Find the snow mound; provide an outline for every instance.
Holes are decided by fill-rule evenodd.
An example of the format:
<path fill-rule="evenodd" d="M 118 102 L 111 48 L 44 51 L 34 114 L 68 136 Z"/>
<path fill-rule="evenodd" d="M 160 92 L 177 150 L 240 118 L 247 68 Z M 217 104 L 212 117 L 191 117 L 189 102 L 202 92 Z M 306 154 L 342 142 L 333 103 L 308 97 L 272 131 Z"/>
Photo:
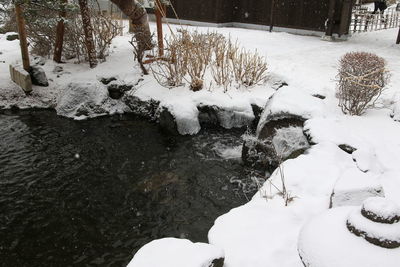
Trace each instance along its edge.
<path fill-rule="evenodd" d="M 345 170 L 341 176 L 337 181 L 334 187 L 333 192 L 331 196 L 331 202 L 330 206 L 333 207 L 357 205 L 361 205 L 365 199 L 371 197 L 380 196 L 384 196 L 384 191 L 378 179 L 373 175 L 369 173 L 365 173 L 354 167 Z"/>
<path fill-rule="evenodd" d="M 121 113 L 126 109 L 126 106 L 121 102 L 116 101 L 109 98 L 107 88 L 98 82 L 71 82 L 64 89 L 60 90 L 60 95 L 59 95 L 56 107 L 57 114 L 63 116 L 79 120 L 95 117 L 108 114 Z"/>
<path fill-rule="evenodd" d="M 351 211 L 347 218 L 347 225 L 355 228 L 358 232 L 363 233 L 362 235 L 382 241 L 389 240 L 395 242 L 400 243 L 400 223 L 387 224 L 385 223 L 378 223 L 368 219 L 361 214 L 360 209 L 356 209 L 356 210 Z"/>
<path fill-rule="evenodd" d="M 215 246 L 203 243 L 193 243 L 189 240 L 172 238 L 165 238 L 163 239 L 155 240 L 142 247 L 135 255 L 127 267 L 215 267 L 223 267 L 223 262 L 224 254 L 223 250 Z"/>
<path fill-rule="evenodd" d="M 342 207 L 331 209 L 313 218 L 304 226 L 300 232 L 298 242 L 298 251 L 305 266 L 314 267 L 347 267 L 352 266 L 375 267 L 394 267 L 399 265 L 400 259 L 400 248 L 388 249 L 376 246 L 353 234 L 346 228 L 346 220 L 350 212 L 354 211 L 355 207 Z M 360 211 L 357 206 L 356 210 Z"/>

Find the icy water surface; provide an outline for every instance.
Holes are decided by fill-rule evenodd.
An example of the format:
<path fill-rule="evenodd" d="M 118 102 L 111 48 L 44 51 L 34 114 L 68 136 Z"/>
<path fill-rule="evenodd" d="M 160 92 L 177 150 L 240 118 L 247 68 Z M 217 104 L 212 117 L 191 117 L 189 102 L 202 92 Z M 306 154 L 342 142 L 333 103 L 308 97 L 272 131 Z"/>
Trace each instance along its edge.
<path fill-rule="evenodd" d="M 246 172 L 238 159 L 241 131 L 205 130 L 195 137 L 168 136 L 162 133 L 156 125 L 128 116 L 96 119 L 78 122 L 59 117 L 53 111 L 31 111 L 15 114 L 0 114 L 0 266 L 125 266 L 140 247 L 153 239 L 169 236 L 189 238 L 193 241 L 207 241 L 207 232 L 218 216 L 246 202 L 243 192 L 237 188 Z"/>

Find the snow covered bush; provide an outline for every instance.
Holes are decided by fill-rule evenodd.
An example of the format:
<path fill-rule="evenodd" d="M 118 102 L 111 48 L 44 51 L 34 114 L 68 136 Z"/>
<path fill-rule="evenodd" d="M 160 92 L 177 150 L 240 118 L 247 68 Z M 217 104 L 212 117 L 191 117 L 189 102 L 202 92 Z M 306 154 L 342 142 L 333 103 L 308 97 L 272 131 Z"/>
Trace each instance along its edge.
<path fill-rule="evenodd" d="M 266 79 L 267 66 L 265 59 L 256 52 L 251 52 L 239 48 L 238 44 L 233 42 L 222 35 L 214 32 L 200 33 L 196 31 L 188 31 L 180 29 L 177 34 L 173 33 L 169 40 L 166 41 L 165 56 L 160 60 L 158 60 L 150 67 L 155 78 L 162 86 L 171 87 L 181 86 L 185 80 L 189 83 L 191 90 L 196 91 L 203 89 L 205 84 L 212 86 L 213 83 L 223 87 L 226 92 L 229 88 L 242 86 L 249 87 L 262 83 Z"/>
<path fill-rule="evenodd" d="M 374 54 L 365 52 L 351 52 L 346 54 L 341 58 L 340 63 L 338 77 L 337 96 L 339 100 L 339 104 L 344 114 L 357 115 L 362 115 L 366 109 L 375 107 L 377 101 L 381 95 L 389 79 L 389 75 L 386 69 L 386 63 L 384 59 Z"/>

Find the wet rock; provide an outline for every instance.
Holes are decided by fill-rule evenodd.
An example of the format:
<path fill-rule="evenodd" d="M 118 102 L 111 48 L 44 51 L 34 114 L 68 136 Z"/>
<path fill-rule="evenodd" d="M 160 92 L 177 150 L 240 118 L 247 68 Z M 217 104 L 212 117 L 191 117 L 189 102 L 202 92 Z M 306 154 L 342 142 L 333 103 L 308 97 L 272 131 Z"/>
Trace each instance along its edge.
<path fill-rule="evenodd" d="M 115 81 L 118 79 L 115 77 L 102 77 L 100 80 L 100 82 L 104 84 L 105 85 L 107 85 L 113 81 Z"/>
<path fill-rule="evenodd" d="M 140 116 L 152 121 L 157 120 L 159 116 L 159 108 L 160 102 L 150 99 L 152 100 L 142 100 L 138 97 L 133 95 L 127 94 L 125 94 L 122 99 L 123 102 L 130 108 L 133 113 Z"/>
<path fill-rule="evenodd" d="M 107 87 L 109 94 L 110 97 L 114 99 L 119 99 L 123 96 L 125 92 L 131 90 L 133 87 L 133 85 L 120 83 L 116 82 L 110 82 Z"/>
<path fill-rule="evenodd" d="M 202 243 L 193 243 L 190 241 L 185 239 L 167 238 L 155 240 L 142 247 L 135 255 L 127 267 L 154 267 L 158 266 L 167 267 L 223 267 L 224 263 L 224 254 L 223 250 L 213 245 Z"/>
<path fill-rule="evenodd" d="M 252 109 L 253 111 L 254 117 L 255 117 L 252 125 L 252 129 L 256 130 L 258 124 L 260 120 L 262 112 L 263 112 L 264 108 L 259 106 L 255 104 L 251 104 Z"/>
<path fill-rule="evenodd" d="M 30 73 L 32 81 L 32 84 L 45 87 L 49 86 L 48 80 L 46 76 L 45 72 L 42 67 L 36 66 L 31 66 L 29 73 Z"/>
<path fill-rule="evenodd" d="M 19 39 L 19 35 L 16 33 L 9 33 L 11 34 L 7 34 L 6 39 L 6 40 L 11 41 L 17 40 Z"/>
<path fill-rule="evenodd" d="M 168 109 L 163 107 L 160 113 L 159 120 L 160 127 L 165 131 L 170 134 L 175 135 L 179 135 L 179 133 L 175 117 L 172 114 Z"/>
<path fill-rule="evenodd" d="M 199 113 L 198 118 L 200 125 L 218 125 L 223 127 L 227 129 L 235 128 L 239 128 L 251 125 L 254 120 L 254 116 L 252 112 L 243 111 L 239 110 L 227 110 L 218 106 L 201 104 L 197 106 L 197 108 Z"/>

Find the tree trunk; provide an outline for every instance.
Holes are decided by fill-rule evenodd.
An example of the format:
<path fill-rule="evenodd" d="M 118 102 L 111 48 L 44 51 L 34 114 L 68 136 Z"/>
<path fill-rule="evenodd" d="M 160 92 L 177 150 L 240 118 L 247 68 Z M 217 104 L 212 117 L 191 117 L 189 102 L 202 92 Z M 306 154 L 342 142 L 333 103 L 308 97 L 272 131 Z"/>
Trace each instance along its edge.
<path fill-rule="evenodd" d="M 68 0 L 62 0 L 62 9 L 59 14 L 60 18 L 60 19 L 57 25 L 56 34 L 55 48 L 54 51 L 53 60 L 58 63 L 61 63 L 62 54 L 65 28 L 64 22 L 66 15 L 65 6 L 68 2 Z"/>
<path fill-rule="evenodd" d="M 97 62 L 95 46 L 93 38 L 93 31 L 91 23 L 90 14 L 88 4 L 88 0 L 79 0 L 79 4 L 81 13 L 83 26 L 85 37 L 85 43 L 87 50 L 89 62 L 90 67 L 93 68 L 97 66 Z"/>
<path fill-rule="evenodd" d="M 119 7 L 119 8 L 125 15 L 129 17 L 133 25 L 133 32 L 135 35 L 136 40 L 140 46 L 142 46 L 146 50 L 150 50 L 153 46 L 151 40 L 151 34 L 148 19 L 147 13 L 145 8 L 135 0 L 109 0 L 112 2 Z"/>

